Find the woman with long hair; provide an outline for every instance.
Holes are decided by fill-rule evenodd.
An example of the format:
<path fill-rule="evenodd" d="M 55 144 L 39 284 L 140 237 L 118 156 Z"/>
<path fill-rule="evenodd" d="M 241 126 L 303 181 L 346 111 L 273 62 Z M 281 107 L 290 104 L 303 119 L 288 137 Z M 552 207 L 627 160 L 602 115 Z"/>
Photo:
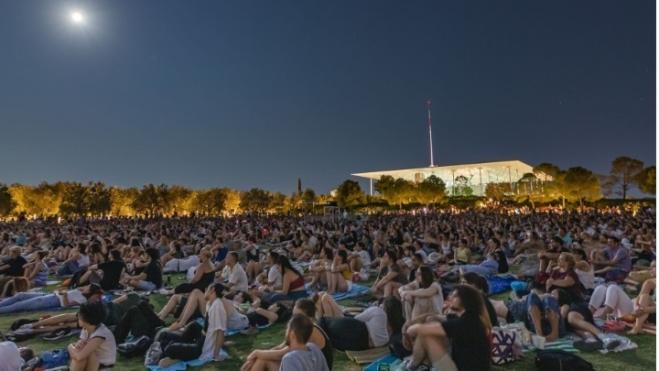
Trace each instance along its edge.
<path fill-rule="evenodd" d="M 444 301 L 442 288 L 439 282 L 435 281 L 433 272 L 429 267 L 424 265 L 419 267 L 416 271 L 414 281 L 406 285 L 399 288 L 399 293 L 404 306 L 405 313 L 405 317 L 409 320 L 425 313 L 432 313 L 441 314 Z"/>
<path fill-rule="evenodd" d="M 307 297 L 308 293 L 305 287 L 305 283 L 304 276 L 296 269 L 292 266 L 288 258 L 281 254 L 278 258 L 278 263 L 282 276 L 282 288 L 264 296 L 264 301 L 271 304 L 280 301 L 292 301 Z"/>
<path fill-rule="evenodd" d="M 424 318 L 406 328 L 405 335 L 413 340 L 413 355 L 408 365 L 411 369 L 428 360 L 436 370 L 449 371 L 465 370 L 486 371 L 490 369 L 490 338 L 491 324 L 484 305 L 482 294 L 476 289 L 468 285 L 458 285 L 450 296 L 450 310 L 455 316 L 447 318 L 442 318 L 438 321 L 426 323 Z M 451 343 L 451 350 L 445 345 Z"/>

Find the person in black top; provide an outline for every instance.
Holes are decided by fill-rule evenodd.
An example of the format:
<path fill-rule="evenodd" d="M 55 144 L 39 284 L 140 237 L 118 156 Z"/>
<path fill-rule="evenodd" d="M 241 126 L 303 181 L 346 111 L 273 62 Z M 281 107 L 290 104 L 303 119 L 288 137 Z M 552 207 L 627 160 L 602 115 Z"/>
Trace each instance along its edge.
<path fill-rule="evenodd" d="M 140 290 L 151 291 L 158 289 L 162 287 L 162 270 L 159 258 L 159 251 L 154 248 L 150 248 L 145 251 L 149 259 L 147 264 L 144 268 L 141 273 L 133 276 L 128 276 L 124 282 L 127 285 Z"/>
<path fill-rule="evenodd" d="M 106 291 L 119 289 L 119 283 L 126 266 L 121 257 L 121 251 L 114 249 L 116 250 L 111 250 L 109 255 L 111 260 L 95 265 L 90 266 L 85 274 L 80 279 L 80 285 L 88 282 L 93 283 L 97 283 Z"/>
<path fill-rule="evenodd" d="M 0 266 L 0 273 L 3 273 L 8 276 L 14 277 L 18 277 L 23 276 L 24 272 L 24 266 L 28 262 L 20 254 L 21 250 L 19 246 L 15 246 L 10 249 L 10 255 L 8 259 Z"/>
<path fill-rule="evenodd" d="M 406 328 L 406 335 L 414 340 L 413 355 L 408 368 L 414 368 L 426 359 L 429 359 L 436 370 L 449 371 L 490 371 L 490 356 L 489 333 L 491 326 L 483 301 L 482 294 L 472 286 L 466 285 L 458 285 L 450 297 L 452 315 L 439 321 L 413 324 Z M 446 345 L 448 339 L 451 344 L 451 352 L 449 353 Z"/>

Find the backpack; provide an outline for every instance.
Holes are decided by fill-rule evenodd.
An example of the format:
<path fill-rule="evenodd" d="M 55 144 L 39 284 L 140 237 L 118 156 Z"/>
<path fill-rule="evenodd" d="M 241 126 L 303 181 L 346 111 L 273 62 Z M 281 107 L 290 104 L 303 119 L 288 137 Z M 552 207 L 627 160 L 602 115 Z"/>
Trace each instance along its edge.
<path fill-rule="evenodd" d="M 520 358 L 522 353 L 521 339 L 517 332 L 513 329 L 507 329 L 499 327 L 494 327 L 491 332 L 491 362 L 495 365 L 503 365 L 514 361 Z"/>
<path fill-rule="evenodd" d="M 41 363 L 41 367 L 45 369 L 53 368 L 61 366 L 65 366 L 69 363 L 70 357 L 68 351 L 65 349 L 57 349 L 52 351 L 46 351 L 40 354 Z"/>
<path fill-rule="evenodd" d="M 594 371 L 593 365 L 577 355 L 560 350 L 542 350 L 537 352 L 535 360 L 536 369 L 539 371 Z"/>

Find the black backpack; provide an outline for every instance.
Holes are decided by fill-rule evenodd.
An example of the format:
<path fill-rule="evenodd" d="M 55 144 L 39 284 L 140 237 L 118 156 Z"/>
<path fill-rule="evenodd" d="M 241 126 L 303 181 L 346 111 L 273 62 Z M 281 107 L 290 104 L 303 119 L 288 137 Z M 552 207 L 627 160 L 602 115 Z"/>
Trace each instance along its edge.
<path fill-rule="evenodd" d="M 594 371 L 593 365 L 582 358 L 574 354 L 560 350 L 542 350 L 537 352 L 535 360 L 536 369 L 539 371 Z"/>

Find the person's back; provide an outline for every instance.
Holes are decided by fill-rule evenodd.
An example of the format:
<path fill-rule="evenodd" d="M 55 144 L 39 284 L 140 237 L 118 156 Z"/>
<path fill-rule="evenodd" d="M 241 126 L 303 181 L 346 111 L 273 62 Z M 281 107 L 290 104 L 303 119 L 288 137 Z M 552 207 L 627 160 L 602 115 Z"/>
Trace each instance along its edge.
<path fill-rule="evenodd" d="M 308 343 L 306 346 L 306 350 L 295 350 L 288 353 L 283 357 L 280 367 L 280 371 L 305 371 L 309 370 L 320 371 L 329 371 L 324 355 L 316 345 L 312 343 Z"/>

